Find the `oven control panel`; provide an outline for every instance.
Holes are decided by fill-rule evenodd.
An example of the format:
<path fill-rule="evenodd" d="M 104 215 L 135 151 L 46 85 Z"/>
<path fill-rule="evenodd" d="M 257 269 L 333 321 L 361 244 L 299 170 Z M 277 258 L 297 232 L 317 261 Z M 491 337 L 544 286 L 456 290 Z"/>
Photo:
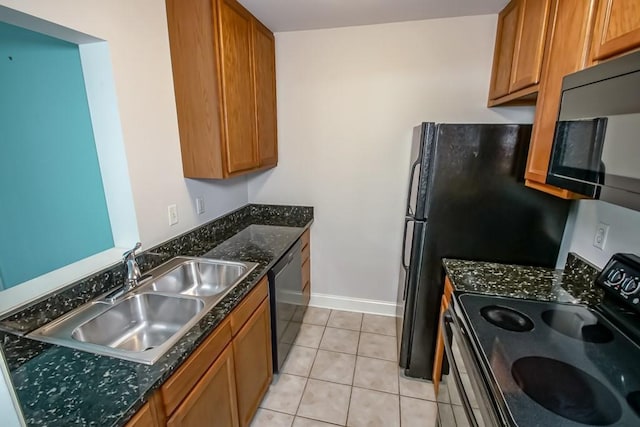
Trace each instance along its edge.
<path fill-rule="evenodd" d="M 596 280 L 597 284 L 605 289 L 610 294 L 612 294 L 626 302 L 636 310 L 640 312 L 640 257 L 632 254 L 619 254 L 614 254 Z"/>

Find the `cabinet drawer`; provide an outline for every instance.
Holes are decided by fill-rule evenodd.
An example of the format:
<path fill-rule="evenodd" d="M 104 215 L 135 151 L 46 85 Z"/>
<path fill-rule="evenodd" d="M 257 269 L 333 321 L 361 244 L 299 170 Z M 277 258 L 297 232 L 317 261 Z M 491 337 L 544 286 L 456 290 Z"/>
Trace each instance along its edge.
<path fill-rule="evenodd" d="M 170 415 L 190 392 L 216 359 L 230 342 L 232 337 L 231 332 L 230 322 L 226 319 L 199 347 L 179 369 L 162 385 L 161 390 L 162 398 L 165 408 L 166 414 Z"/>
<path fill-rule="evenodd" d="M 260 281 L 254 288 L 234 310 L 230 316 L 231 331 L 233 336 L 235 336 L 250 317 L 268 295 L 268 280 L 266 275 Z"/>

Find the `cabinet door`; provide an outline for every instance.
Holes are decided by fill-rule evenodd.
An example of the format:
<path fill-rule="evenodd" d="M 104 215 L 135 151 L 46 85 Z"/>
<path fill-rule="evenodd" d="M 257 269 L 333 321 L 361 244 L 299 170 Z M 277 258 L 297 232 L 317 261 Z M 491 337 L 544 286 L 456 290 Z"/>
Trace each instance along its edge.
<path fill-rule="evenodd" d="M 275 68 L 275 42 L 274 37 L 270 30 L 254 19 L 254 60 L 256 100 L 257 139 L 260 163 L 260 167 L 275 166 L 278 160 L 277 141 L 276 91 Z"/>
<path fill-rule="evenodd" d="M 258 167 L 258 154 L 256 136 L 255 100 L 252 57 L 252 15 L 238 3 L 234 0 L 218 0 L 220 64 L 222 79 L 222 98 L 224 123 L 226 166 L 229 175 Z"/>
<path fill-rule="evenodd" d="M 495 99 L 508 94 L 510 89 L 511 73 L 514 51 L 518 29 L 519 15 L 521 0 L 512 0 L 499 14 L 494 54 L 494 58 L 489 96 L 490 99 Z"/>
<path fill-rule="evenodd" d="M 165 419 L 162 406 L 162 400 L 158 393 L 154 393 L 149 400 L 131 419 L 126 425 L 126 427 L 157 427 L 165 425 Z"/>
<path fill-rule="evenodd" d="M 588 54 L 593 25 L 593 18 L 597 0 L 559 0 L 554 2 L 552 13 L 553 19 L 553 28 L 546 58 L 537 103 L 525 177 L 529 186 L 563 198 L 574 198 L 572 193 L 545 184 L 555 130 L 555 126 L 559 111 L 560 98 L 563 76 L 582 69 L 588 64 Z"/>
<path fill-rule="evenodd" d="M 167 427 L 199 427 L 213 424 L 217 427 L 238 427 L 238 421 L 234 375 L 234 362 L 232 345 L 227 347 L 201 379 L 167 422 Z"/>
<path fill-rule="evenodd" d="M 150 404 L 146 403 L 126 425 L 126 427 L 154 427 L 158 426 L 155 415 L 153 413 Z"/>
<path fill-rule="evenodd" d="M 166 8 L 174 87 L 184 176 L 191 178 L 223 178 L 223 164 L 221 150 L 222 124 L 220 118 L 219 72 L 216 66 L 216 55 L 215 44 L 216 34 L 212 20 L 216 5 L 209 0 L 192 0 L 186 6 L 183 0 L 166 0 Z"/>
<path fill-rule="evenodd" d="M 520 8 L 520 16 L 517 41 L 515 45 L 511 75 L 510 93 L 539 83 L 540 79 L 545 43 L 549 20 L 549 15 L 551 4 L 551 0 L 522 0 Z"/>
<path fill-rule="evenodd" d="M 271 332 L 269 300 L 267 297 L 234 338 L 233 344 L 235 359 L 235 370 L 238 410 L 241 426 L 248 426 L 271 382 L 273 373 L 271 343 Z"/>
<path fill-rule="evenodd" d="M 593 42 L 592 55 L 593 60 L 600 60 L 640 47 L 640 1 L 636 0 L 601 0 L 598 10 L 598 15 L 596 29 Z"/>
<path fill-rule="evenodd" d="M 435 395 L 437 396 L 440 382 L 445 349 L 444 348 L 444 335 L 441 327 L 439 324 L 438 329 L 435 353 L 433 370 L 432 373 Z M 453 288 L 448 277 L 445 278 L 445 287 L 441 302 L 440 317 L 438 318 L 442 319 L 442 317 L 449 306 L 452 296 Z"/>

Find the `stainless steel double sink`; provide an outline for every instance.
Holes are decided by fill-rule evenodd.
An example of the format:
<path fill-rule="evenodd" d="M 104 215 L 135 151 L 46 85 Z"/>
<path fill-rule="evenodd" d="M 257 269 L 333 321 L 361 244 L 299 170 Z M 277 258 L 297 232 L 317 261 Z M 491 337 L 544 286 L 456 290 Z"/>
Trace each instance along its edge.
<path fill-rule="evenodd" d="M 246 277 L 258 264 L 247 262 L 237 262 L 185 257 L 177 257 L 149 272 L 146 279 L 136 288 L 112 304 L 108 298 L 99 298 L 76 309 L 27 335 L 31 338 L 46 342 L 151 365 L 161 357 L 192 327 Z"/>

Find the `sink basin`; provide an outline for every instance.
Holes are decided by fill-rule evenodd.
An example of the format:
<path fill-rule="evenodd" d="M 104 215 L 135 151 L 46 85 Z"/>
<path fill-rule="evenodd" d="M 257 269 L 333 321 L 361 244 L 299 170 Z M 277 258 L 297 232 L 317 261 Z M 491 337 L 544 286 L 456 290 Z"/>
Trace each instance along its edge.
<path fill-rule="evenodd" d="M 157 347 L 165 342 L 175 334 L 204 308 L 203 300 L 179 298 L 147 293 L 142 293 L 128 298 L 116 304 L 103 313 L 78 327 L 71 334 L 75 340 L 134 352 L 140 352 Z"/>
<path fill-rule="evenodd" d="M 28 334 L 33 339 L 100 354 L 151 365 L 161 357 L 255 268 L 258 264 L 247 262 L 238 262 L 186 257 L 176 257 L 146 273 L 146 278 L 138 287 L 126 294 L 123 298 L 112 303 L 113 291 L 92 302 L 86 304 Z"/>
<path fill-rule="evenodd" d="M 214 261 L 202 260 L 190 260 L 183 263 L 152 283 L 151 287 L 154 291 L 196 296 L 213 296 L 224 292 L 230 288 L 236 281 L 240 277 L 246 273 L 248 268 L 245 264 L 225 261 Z"/>

